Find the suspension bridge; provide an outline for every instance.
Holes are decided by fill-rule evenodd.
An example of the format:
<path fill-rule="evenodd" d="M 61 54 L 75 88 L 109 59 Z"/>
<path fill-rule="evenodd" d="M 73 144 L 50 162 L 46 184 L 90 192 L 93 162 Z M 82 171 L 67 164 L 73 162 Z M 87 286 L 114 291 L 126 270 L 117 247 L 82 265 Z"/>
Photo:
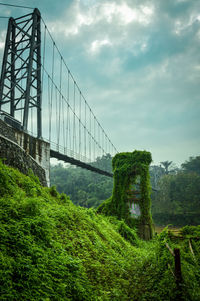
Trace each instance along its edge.
<path fill-rule="evenodd" d="M 15 18 L 9 18 L 8 26 L 5 44 L 0 83 L 0 112 L 4 119 L 14 127 L 23 132 L 36 139 L 48 142 L 50 146 L 50 156 L 55 158 L 111 177 L 111 173 L 98 165 L 98 159 L 108 154 L 114 156 L 117 152 L 117 150 L 106 133 L 84 96 L 79 86 L 67 65 L 63 57 L 37 7 L 31 13 Z"/>

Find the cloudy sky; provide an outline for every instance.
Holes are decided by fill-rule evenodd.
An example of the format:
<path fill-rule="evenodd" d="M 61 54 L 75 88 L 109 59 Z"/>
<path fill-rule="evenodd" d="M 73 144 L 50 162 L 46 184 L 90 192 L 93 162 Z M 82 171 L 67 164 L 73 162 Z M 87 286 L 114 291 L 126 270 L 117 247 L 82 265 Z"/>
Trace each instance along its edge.
<path fill-rule="evenodd" d="M 56 43 L 78 83 L 85 97 L 102 125 L 118 151 L 147 150 L 152 152 L 154 164 L 167 160 L 174 161 L 178 166 L 190 157 L 200 155 L 200 0 L 55 0 L 2 0 L 1 3 L 6 3 L 37 7 L 40 11 Z M 25 9 L 0 6 L 0 16 L 11 16 L 15 17 L 25 14 L 30 11 Z M 3 41 L 5 34 L 7 20 L 0 18 L 0 64 L 2 56 Z"/>

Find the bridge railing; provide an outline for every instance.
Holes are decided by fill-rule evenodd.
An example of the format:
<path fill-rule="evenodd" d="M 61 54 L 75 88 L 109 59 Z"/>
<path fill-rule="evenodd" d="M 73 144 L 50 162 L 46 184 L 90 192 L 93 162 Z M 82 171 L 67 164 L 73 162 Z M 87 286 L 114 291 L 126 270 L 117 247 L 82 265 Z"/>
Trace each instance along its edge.
<path fill-rule="evenodd" d="M 68 148 L 53 142 L 50 142 L 50 147 L 51 149 L 64 155 L 66 155 L 77 160 L 79 160 L 86 163 L 91 163 L 91 161 L 86 157 Z"/>

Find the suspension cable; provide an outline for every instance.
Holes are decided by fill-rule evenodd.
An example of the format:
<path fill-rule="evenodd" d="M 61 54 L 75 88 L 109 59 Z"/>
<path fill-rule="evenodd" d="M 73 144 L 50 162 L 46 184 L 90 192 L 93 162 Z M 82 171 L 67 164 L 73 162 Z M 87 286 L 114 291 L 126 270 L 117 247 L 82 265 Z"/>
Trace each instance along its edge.
<path fill-rule="evenodd" d="M 76 86 L 80 94 L 81 91 L 75 80 L 68 67 L 65 61 L 64 60 L 63 58 L 63 63 L 71 77 L 72 81 L 76 83 Z M 48 28 L 47 27 L 47 31 L 50 37 L 54 44 L 55 48 L 60 56 L 61 58 L 62 56 L 52 36 Z M 91 109 L 88 103 L 83 95 L 82 96 L 83 100 L 84 98 L 85 103 L 89 110 Z M 101 125 L 100 126 L 101 130 L 105 133 L 106 138 L 111 142 Z M 46 27 L 45 20 L 44 22 L 43 18 L 41 18 L 43 23 L 45 24 Z M 114 151 L 115 150 L 117 152 L 118 152 L 116 148 L 115 148 L 113 144 Z"/>
<path fill-rule="evenodd" d="M 31 9 L 35 9 L 33 7 L 18 5 L 9 4 L 7 3 L 8 4 L 2 3 L 0 1 L 0 5 L 5 6 L 7 6 L 19 8 Z"/>
<path fill-rule="evenodd" d="M 60 123 L 61 107 L 61 93 L 59 93 L 59 120 L 58 135 L 58 143 L 59 145 L 60 135 Z M 62 89 L 62 57 L 60 60 L 60 76 L 59 91 L 63 90 Z"/>
<path fill-rule="evenodd" d="M 43 65 L 42 72 L 42 91 L 43 93 L 44 78 L 44 73 L 45 59 L 46 44 L 46 26 L 45 24 L 44 35 L 44 40 L 43 55 L 43 62 L 42 67 Z"/>

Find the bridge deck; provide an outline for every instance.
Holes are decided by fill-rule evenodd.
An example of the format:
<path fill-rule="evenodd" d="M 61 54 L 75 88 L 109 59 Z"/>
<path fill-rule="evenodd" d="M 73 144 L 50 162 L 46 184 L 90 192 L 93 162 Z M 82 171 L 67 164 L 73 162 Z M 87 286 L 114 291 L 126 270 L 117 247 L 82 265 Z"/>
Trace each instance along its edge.
<path fill-rule="evenodd" d="M 62 154 L 58 152 L 51 149 L 50 152 L 50 157 L 55 158 L 59 160 L 61 160 L 67 163 L 81 167 L 89 170 L 106 176 L 113 177 L 113 174 L 106 171 L 104 171 L 98 168 L 91 165 L 78 160 L 68 156 L 64 154 Z"/>

